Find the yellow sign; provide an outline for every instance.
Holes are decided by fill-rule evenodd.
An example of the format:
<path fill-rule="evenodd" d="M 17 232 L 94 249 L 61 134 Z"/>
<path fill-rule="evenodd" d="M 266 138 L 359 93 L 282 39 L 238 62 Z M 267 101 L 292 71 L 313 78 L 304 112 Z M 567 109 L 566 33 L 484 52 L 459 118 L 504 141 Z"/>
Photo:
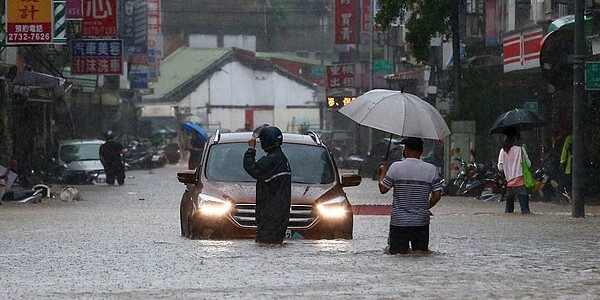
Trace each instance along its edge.
<path fill-rule="evenodd" d="M 52 0 L 6 0 L 6 9 L 7 13 L 6 26 L 7 35 L 6 40 L 6 44 L 40 44 L 52 42 L 53 14 L 53 4 Z"/>
<path fill-rule="evenodd" d="M 349 103 L 357 97 L 354 96 L 328 96 L 327 99 L 327 107 L 330 108 L 337 109 L 349 104 Z"/>

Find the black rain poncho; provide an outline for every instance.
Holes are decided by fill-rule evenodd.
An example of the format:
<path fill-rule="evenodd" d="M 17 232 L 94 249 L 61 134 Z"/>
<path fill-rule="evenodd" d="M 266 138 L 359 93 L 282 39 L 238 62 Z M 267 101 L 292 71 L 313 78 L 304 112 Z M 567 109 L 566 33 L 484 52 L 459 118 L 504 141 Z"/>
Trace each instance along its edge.
<path fill-rule="evenodd" d="M 256 150 L 251 148 L 246 151 L 244 157 L 244 168 L 248 174 L 257 180 L 256 187 L 256 214 L 257 234 L 256 241 L 263 243 L 282 243 L 285 237 L 285 233 L 288 225 L 291 201 L 291 172 L 288 160 L 282 151 L 280 147 L 276 147 L 256 161 Z"/>

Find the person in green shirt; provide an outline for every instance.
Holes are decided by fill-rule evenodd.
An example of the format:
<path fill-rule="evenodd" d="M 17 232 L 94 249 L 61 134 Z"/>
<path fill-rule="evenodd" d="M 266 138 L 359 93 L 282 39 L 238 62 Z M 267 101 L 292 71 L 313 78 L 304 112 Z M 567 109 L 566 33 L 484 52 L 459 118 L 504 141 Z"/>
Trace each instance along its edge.
<path fill-rule="evenodd" d="M 569 191 L 571 190 L 572 182 L 572 176 L 571 178 L 572 170 L 572 153 L 573 135 L 569 134 L 565 139 L 562 149 L 560 160 L 560 166 L 562 171 L 563 169 L 564 175 L 563 186 Z"/>

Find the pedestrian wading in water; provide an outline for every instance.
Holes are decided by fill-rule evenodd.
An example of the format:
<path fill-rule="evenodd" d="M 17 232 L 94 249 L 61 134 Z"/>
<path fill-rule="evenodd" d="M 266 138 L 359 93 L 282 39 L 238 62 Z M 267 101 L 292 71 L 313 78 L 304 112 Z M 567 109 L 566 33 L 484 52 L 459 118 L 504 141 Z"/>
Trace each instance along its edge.
<path fill-rule="evenodd" d="M 386 165 L 380 166 L 380 174 L 379 191 L 383 195 L 393 188 L 393 200 L 388 241 L 389 254 L 407 253 L 411 250 L 429 251 L 429 238 L 430 208 L 434 207 L 440 199 L 442 190 L 441 179 L 435 165 L 420 160 L 423 150 L 423 141 L 419 138 L 409 137 L 401 142 L 405 145 L 404 152 L 404 160 L 392 163 L 388 169 Z"/>
<path fill-rule="evenodd" d="M 110 130 L 105 133 L 105 143 L 100 146 L 99 153 L 100 159 L 106 174 L 106 181 L 108 185 L 114 185 L 115 179 L 119 185 L 124 185 L 125 179 L 125 167 L 123 161 L 123 156 L 125 151 L 121 143 L 115 140 L 114 139 L 114 133 Z"/>
<path fill-rule="evenodd" d="M 257 233 L 256 242 L 271 244 L 282 244 L 285 237 L 286 230 L 288 225 L 291 202 L 291 169 L 287 158 L 281 149 L 283 138 L 282 132 L 276 126 L 263 126 L 255 131 L 255 135 L 248 142 L 249 149 L 245 152 L 243 160 L 244 169 L 256 180 L 256 215 Z M 259 138 L 261 147 L 267 154 L 256 161 L 256 150 L 255 148 L 257 139 Z"/>
<path fill-rule="evenodd" d="M 505 213 L 512 213 L 514 210 L 514 203 L 515 197 L 518 198 L 522 215 L 523 214 L 530 214 L 529 201 L 529 194 L 525 185 L 521 163 L 522 159 L 526 160 L 527 165 L 532 166 L 524 146 L 522 148 L 520 141 L 520 133 L 516 128 L 510 127 L 505 130 L 504 134 L 506 135 L 505 145 L 499 150 L 498 162 L 497 166 L 498 170 L 504 173 L 507 183 L 505 202 Z"/>

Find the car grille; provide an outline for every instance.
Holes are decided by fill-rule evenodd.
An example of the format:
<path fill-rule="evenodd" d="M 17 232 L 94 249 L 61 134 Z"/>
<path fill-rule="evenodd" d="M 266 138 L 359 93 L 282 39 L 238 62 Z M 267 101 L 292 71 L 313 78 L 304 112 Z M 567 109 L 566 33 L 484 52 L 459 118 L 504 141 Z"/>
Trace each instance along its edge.
<path fill-rule="evenodd" d="M 295 229 L 305 229 L 311 227 L 316 220 L 316 215 L 311 205 L 291 205 L 291 208 L 288 228 Z M 234 221 L 241 227 L 256 227 L 255 208 L 255 204 L 236 204 L 231 214 Z"/>

